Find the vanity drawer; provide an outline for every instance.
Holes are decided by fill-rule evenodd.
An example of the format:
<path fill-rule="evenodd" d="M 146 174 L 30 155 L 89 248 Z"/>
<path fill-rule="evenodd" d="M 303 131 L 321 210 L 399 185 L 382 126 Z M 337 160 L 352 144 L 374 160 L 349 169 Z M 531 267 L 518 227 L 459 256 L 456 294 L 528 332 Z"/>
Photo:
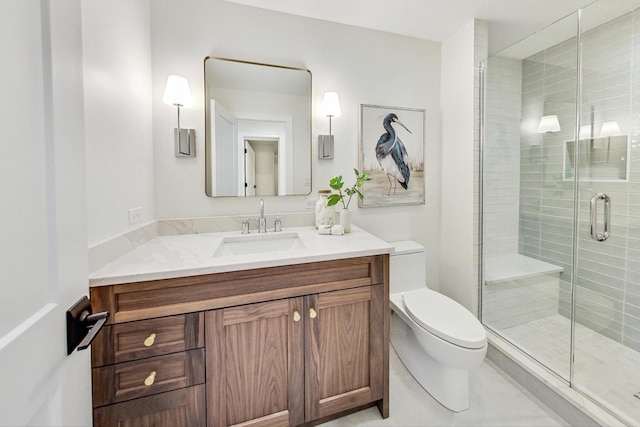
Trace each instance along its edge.
<path fill-rule="evenodd" d="M 92 366 L 96 367 L 182 351 L 204 347 L 203 318 L 202 313 L 189 313 L 184 315 L 172 316 L 106 326 L 96 338 L 92 345 Z"/>
<path fill-rule="evenodd" d="M 182 352 L 135 361 L 100 367 L 92 369 L 93 391 L 93 406 L 97 407 L 159 393 L 204 383 L 205 375 L 204 349 L 197 349 L 186 352 Z"/>
<path fill-rule="evenodd" d="M 183 427 L 205 427 L 206 423 L 205 417 L 206 411 L 205 391 L 204 384 L 177 390 L 94 409 L 93 418 L 94 427 L 131 426 L 160 426 Z"/>

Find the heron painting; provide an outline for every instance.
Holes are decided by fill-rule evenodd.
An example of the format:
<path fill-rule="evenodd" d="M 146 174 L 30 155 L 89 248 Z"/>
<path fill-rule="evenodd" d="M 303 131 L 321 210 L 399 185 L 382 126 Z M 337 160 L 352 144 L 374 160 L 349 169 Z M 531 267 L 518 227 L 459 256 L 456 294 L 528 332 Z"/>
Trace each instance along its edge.
<path fill-rule="evenodd" d="M 369 173 L 372 179 L 363 186 L 364 199 L 359 202 L 360 207 L 370 207 L 412 204 L 424 204 L 424 110 L 395 107 L 386 107 L 362 104 L 361 109 L 361 130 L 360 169 Z"/>
<path fill-rule="evenodd" d="M 393 186 L 393 193 L 395 196 L 397 183 L 400 183 L 403 188 L 407 191 L 410 177 L 410 171 L 408 163 L 409 157 L 406 149 L 401 139 L 397 136 L 394 128 L 391 124 L 395 123 L 401 126 L 410 133 L 412 132 L 402 124 L 395 113 L 390 113 L 383 119 L 383 125 L 385 132 L 380 137 L 375 148 L 376 152 L 376 158 L 386 174 L 389 181 L 389 189 L 387 195 L 390 195 L 392 186 Z"/>

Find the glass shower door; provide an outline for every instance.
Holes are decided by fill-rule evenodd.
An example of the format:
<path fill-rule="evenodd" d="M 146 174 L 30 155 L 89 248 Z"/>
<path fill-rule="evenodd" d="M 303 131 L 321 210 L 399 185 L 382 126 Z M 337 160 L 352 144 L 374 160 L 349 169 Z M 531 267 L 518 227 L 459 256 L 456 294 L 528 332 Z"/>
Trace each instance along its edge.
<path fill-rule="evenodd" d="M 622 2 L 600 1 L 582 10 L 581 49 L 581 96 L 578 158 L 565 169 L 565 173 L 578 178 L 576 255 L 574 357 L 572 385 L 635 425 L 640 422 L 640 289 L 640 153 L 639 149 L 640 111 L 640 8 L 640 1 Z M 576 148 L 567 145 L 567 152 Z"/>
<path fill-rule="evenodd" d="M 566 142 L 574 140 L 576 127 L 577 49 L 577 14 L 573 14 L 527 40 L 488 58 L 485 68 L 483 139 L 483 241 L 484 279 L 482 285 L 482 320 L 485 325 L 569 382 L 570 374 L 571 314 L 571 280 L 573 269 L 574 180 L 565 174 L 564 157 Z"/>

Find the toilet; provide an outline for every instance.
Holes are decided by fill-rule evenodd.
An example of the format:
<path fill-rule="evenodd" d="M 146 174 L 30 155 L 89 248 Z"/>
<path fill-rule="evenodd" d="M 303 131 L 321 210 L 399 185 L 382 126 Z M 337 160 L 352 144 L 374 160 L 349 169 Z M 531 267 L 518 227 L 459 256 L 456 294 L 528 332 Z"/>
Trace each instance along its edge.
<path fill-rule="evenodd" d="M 442 294 L 431 290 L 426 286 L 425 273 L 425 258 L 424 247 L 413 241 L 391 242 L 395 249 L 390 259 L 390 268 L 391 344 L 402 362 L 413 376 L 427 392 L 444 406 L 453 411 L 459 412 L 469 408 L 469 371 L 479 366 L 482 362 L 487 351 L 487 338 L 485 329 L 476 317 L 460 304 Z"/>

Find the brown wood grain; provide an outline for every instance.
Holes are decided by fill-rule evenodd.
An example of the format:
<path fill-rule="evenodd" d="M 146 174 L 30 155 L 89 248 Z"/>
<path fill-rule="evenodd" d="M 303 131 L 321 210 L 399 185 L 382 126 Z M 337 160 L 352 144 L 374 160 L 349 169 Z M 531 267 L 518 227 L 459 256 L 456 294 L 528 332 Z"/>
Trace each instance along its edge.
<path fill-rule="evenodd" d="M 282 411 L 262 417 L 246 421 L 246 422 L 235 424 L 234 427 L 286 427 L 293 424 L 289 424 L 289 415 L 288 411 Z"/>
<path fill-rule="evenodd" d="M 251 425 L 281 425 L 283 418 L 292 425 L 300 424 L 304 420 L 302 401 L 297 404 L 291 393 L 300 393 L 303 387 L 301 373 L 289 374 L 294 369 L 302 372 L 303 355 L 302 322 L 293 321 L 293 313 L 302 307 L 302 298 L 294 298 L 212 311 L 206 314 L 207 342 L 207 363 L 214 366 L 215 374 L 210 375 L 207 369 L 207 389 L 211 395 L 209 399 L 210 414 L 208 418 L 209 426 L 222 426 L 242 424 Z M 287 413 L 286 418 L 273 415 Z"/>
<path fill-rule="evenodd" d="M 205 313 L 205 348 L 207 368 L 206 371 L 206 387 L 207 427 L 221 427 L 226 426 L 226 384 L 225 355 L 223 349 L 225 348 L 224 323 L 224 314 L 222 309 L 209 311 Z"/>
<path fill-rule="evenodd" d="M 110 311 L 112 315 L 108 325 L 92 345 L 92 363 L 94 375 L 94 407 L 94 425 L 121 425 L 142 426 L 159 425 L 220 426 L 235 425 L 268 426 L 301 425 L 329 419 L 353 409 L 375 404 L 386 419 L 389 413 L 389 317 L 389 255 L 348 259 L 91 288 L 93 311 Z M 161 366 L 165 369 L 151 386 L 140 386 L 152 368 Z M 157 333 L 153 346 L 143 346 L 149 333 Z M 309 308 L 314 308 L 318 315 L 314 320 L 309 317 Z M 296 311 L 302 316 L 298 322 L 292 319 Z M 153 365 L 155 359 L 163 359 L 164 363 Z"/>
<path fill-rule="evenodd" d="M 197 349 L 186 352 L 177 353 L 134 361 L 105 366 L 92 369 L 93 393 L 93 403 L 95 407 L 121 402 L 141 397 L 204 383 L 205 379 L 204 349 Z M 150 385 L 145 385 L 145 379 L 153 372 L 155 372 L 155 381 Z"/>
<path fill-rule="evenodd" d="M 138 427 L 157 427 L 161 426 L 182 427 L 205 427 L 205 392 L 203 384 L 143 398 L 94 409 L 94 427 L 110 427 L 115 426 Z"/>
<path fill-rule="evenodd" d="M 172 316 L 106 326 L 101 333 L 97 336 L 92 345 L 92 367 L 128 361 L 197 348 L 204 346 L 204 315 L 200 313 L 189 313 L 184 315 Z M 144 341 L 155 333 L 155 338 L 152 345 L 146 345 Z"/>
<path fill-rule="evenodd" d="M 383 361 L 385 344 L 384 325 L 384 284 L 332 292 L 307 297 L 308 309 L 315 308 L 317 312 L 317 317 L 308 321 L 306 328 L 306 354 L 305 363 L 307 392 L 306 399 L 306 420 L 309 421 L 339 413 L 354 407 L 378 401 L 384 404 L 385 370 Z"/>
<path fill-rule="evenodd" d="M 370 287 L 359 289 L 333 292 L 319 295 L 318 302 L 318 316 L 320 335 L 319 349 L 320 381 L 320 399 L 341 394 L 361 388 L 369 385 L 369 306 L 371 298 Z"/>
<path fill-rule="evenodd" d="M 106 324 L 125 322 L 225 307 L 229 306 L 304 295 L 309 293 L 361 286 L 371 284 L 370 270 L 375 257 L 360 257 L 354 258 L 258 269 L 122 284 L 118 285 L 93 287 L 90 289 L 93 311 L 108 311 L 112 314 Z M 323 288 L 314 290 L 317 285 Z"/>
<path fill-rule="evenodd" d="M 246 294 L 241 294 L 224 297 L 215 297 L 195 301 L 178 303 L 171 303 L 172 299 L 168 298 L 165 305 L 116 312 L 113 318 L 116 323 L 132 321 L 154 317 L 167 316 L 196 311 L 203 311 L 240 305 L 262 302 L 266 300 L 281 299 L 307 295 L 314 292 L 320 292 L 370 285 L 370 278 L 359 278 L 357 279 L 345 280 L 302 286 L 263 291 Z"/>

